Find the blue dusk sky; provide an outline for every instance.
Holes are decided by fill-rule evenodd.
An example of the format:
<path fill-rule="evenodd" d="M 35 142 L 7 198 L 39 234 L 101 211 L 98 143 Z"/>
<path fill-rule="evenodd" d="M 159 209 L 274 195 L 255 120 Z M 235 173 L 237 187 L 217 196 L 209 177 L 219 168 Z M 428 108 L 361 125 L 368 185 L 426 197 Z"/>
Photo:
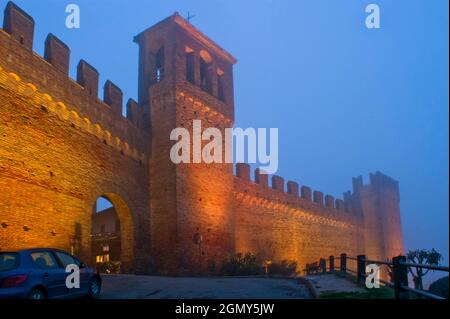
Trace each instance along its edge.
<path fill-rule="evenodd" d="M 125 98 L 137 98 L 138 48 L 132 37 L 176 11 L 186 17 L 189 11 L 194 17 L 192 23 L 238 59 L 234 71 L 236 127 L 279 127 L 279 169 L 277 174 L 337 197 L 351 187 L 351 177 L 362 175 L 366 184 L 370 173 L 378 170 L 400 181 L 402 222 L 406 249 L 434 247 L 444 255 L 444 263 L 449 264 L 448 244 L 449 204 L 449 162 L 448 23 L 448 0 L 340 0 L 257 0 L 177 0 L 78 0 L 66 1 L 60 0 L 14 1 L 33 16 L 36 22 L 34 50 L 42 56 L 45 37 L 52 32 L 71 47 L 71 77 L 76 78 L 76 66 L 81 57 L 100 70 L 102 85 L 109 78 L 123 89 Z M 65 26 L 65 6 L 70 3 L 79 4 L 81 11 L 81 28 L 68 30 Z M 377 3 L 381 10 L 381 28 L 368 30 L 365 26 L 365 7 L 370 3 Z M 7 1 L 0 1 L 0 8 L 4 8 Z"/>

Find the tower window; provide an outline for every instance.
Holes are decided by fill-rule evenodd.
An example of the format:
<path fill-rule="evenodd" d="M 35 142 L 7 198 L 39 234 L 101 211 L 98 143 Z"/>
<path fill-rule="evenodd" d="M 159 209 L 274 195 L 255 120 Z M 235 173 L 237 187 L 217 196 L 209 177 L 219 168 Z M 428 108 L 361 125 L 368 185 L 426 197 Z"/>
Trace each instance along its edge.
<path fill-rule="evenodd" d="M 210 55 L 206 51 L 202 50 L 200 52 L 200 84 L 201 88 L 210 94 L 212 94 L 212 88 L 211 69 L 211 64 L 212 60 Z"/>
<path fill-rule="evenodd" d="M 186 54 L 186 80 L 192 83 L 195 83 L 195 78 L 194 74 L 195 70 L 194 61 L 194 54 L 193 52 L 189 52 L 187 53 Z"/>
<path fill-rule="evenodd" d="M 200 60 L 200 78 L 201 88 L 211 94 L 212 92 L 211 83 L 210 66 L 202 57 Z"/>
<path fill-rule="evenodd" d="M 164 76 L 164 72 L 165 56 L 164 47 L 161 47 L 157 52 L 156 56 L 155 67 L 155 80 L 156 82 L 160 82 L 163 78 Z"/>

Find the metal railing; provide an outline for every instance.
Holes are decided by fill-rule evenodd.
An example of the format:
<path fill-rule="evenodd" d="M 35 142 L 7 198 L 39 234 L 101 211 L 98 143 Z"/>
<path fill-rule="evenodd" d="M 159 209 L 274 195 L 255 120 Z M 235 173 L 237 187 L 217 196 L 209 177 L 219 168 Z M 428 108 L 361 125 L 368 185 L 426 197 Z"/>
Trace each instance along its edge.
<path fill-rule="evenodd" d="M 327 269 L 326 263 L 326 259 L 321 258 L 319 262 L 320 271 L 314 273 L 334 273 L 344 275 L 350 274 L 355 276 L 357 284 L 361 285 L 365 285 L 367 275 L 366 272 L 366 265 L 374 264 L 388 267 L 388 271 L 391 281 L 379 279 L 379 282 L 386 286 L 394 289 L 395 299 L 409 299 L 411 294 L 431 299 L 447 299 L 440 296 L 436 295 L 424 290 L 409 287 L 408 276 L 408 268 L 420 268 L 440 271 L 449 272 L 449 267 L 447 266 L 420 264 L 407 262 L 406 256 L 398 256 L 393 258 L 392 262 L 367 259 L 365 255 L 359 255 L 356 257 L 348 256 L 344 253 L 337 259 L 340 263 L 338 268 L 335 264 L 336 259 L 333 255 L 328 258 L 329 261 Z M 348 267 L 348 261 L 356 262 L 356 269 L 352 269 Z M 310 274 L 308 264 L 305 270 L 306 274 Z"/>

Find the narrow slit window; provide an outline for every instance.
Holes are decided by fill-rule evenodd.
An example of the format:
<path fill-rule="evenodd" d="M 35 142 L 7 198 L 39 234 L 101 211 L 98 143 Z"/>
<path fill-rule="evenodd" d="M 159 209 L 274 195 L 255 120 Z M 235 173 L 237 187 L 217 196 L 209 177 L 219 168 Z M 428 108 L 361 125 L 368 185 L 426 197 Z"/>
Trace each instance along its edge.
<path fill-rule="evenodd" d="M 217 80 L 218 90 L 218 97 L 222 102 L 226 102 L 225 99 L 224 83 L 224 79 L 223 72 L 222 74 L 218 74 Z"/>
<path fill-rule="evenodd" d="M 194 63 L 194 53 L 192 52 L 188 52 L 190 53 L 186 53 L 186 80 L 191 83 L 195 83 L 195 79 L 194 72 L 195 68 Z"/>
<path fill-rule="evenodd" d="M 162 81 L 163 77 L 164 79 L 164 74 L 165 56 L 164 47 L 161 47 L 158 51 L 156 55 L 155 68 L 155 81 L 158 82 Z"/>

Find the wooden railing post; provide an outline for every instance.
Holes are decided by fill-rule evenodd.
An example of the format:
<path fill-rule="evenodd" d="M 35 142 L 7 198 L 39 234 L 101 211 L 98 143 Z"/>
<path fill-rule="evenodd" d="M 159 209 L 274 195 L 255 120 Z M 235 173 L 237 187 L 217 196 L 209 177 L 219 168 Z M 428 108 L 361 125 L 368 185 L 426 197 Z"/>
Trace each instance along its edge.
<path fill-rule="evenodd" d="M 341 274 L 345 275 L 346 274 L 347 256 L 345 253 L 342 253 L 340 256 L 340 270 Z"/>
<path fill-rule="evenodd" d="M 402 286 L 408 286 L 408 273 L 407 266 L 402 264 L 407 261 L 405 256 L 398 256 L 393 258 L 393 276 L 395 295 L 395 299 L 409 299 L 409 293 L 400 287 Z"/>
<path fill-rule="evenodd" d="M 334 273 L 334 256 L 329 256 L 329 271 L 330 273 Z"/>
<path fill-rule="evenodd" d="M 357 283 L 361 285 L 363 285 L 365 284 L 365 280 L 366 256 L 364 255 L 358 255 L 357 258 Z"/>
<path fill-rule="evenodd" d="M 326 260 L 325 258 L 321 258 L 320 261 L 320 267 L 322 271 L 322 273 L 326 273 Z"/>

